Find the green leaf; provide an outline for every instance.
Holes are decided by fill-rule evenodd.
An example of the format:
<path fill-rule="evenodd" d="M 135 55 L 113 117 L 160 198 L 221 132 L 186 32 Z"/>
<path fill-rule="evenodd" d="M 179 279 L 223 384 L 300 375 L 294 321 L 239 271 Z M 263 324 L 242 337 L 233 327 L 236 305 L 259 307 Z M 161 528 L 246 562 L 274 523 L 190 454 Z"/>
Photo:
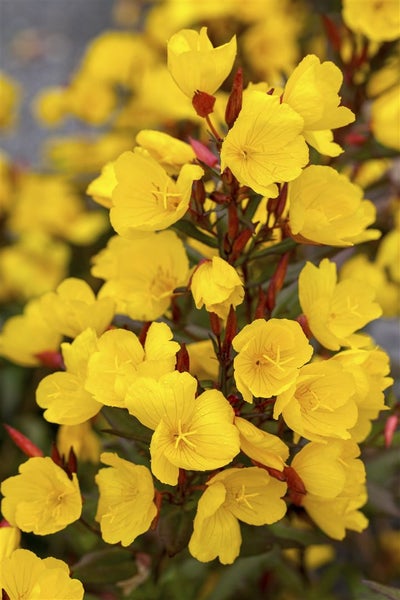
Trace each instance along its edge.
<path fill-rule="evenodd" d="M 367 580 L 363 580 L 363 584 L 370 590 L 375 593 L 375 594 L 376 600 L 400 600 L 400 589 L 398 588 L 390 587 L 382 584 Z"/>
<path fill-rule="evenodd" d="M 279 255 L 289 251 L 295 248 L 297 244 L 294 240 L 290 238 L 286 238 L 281 242 L 270 247 L 264 249 L 251 255 L 249 258 L 245 256 L 243 260 L 249 259 L 250 260 L 256 260 L 262 257 L 273 255 Z"/>
<path fill-rule="evenodd" d="M 129 414 L 126 409 L 103 406 L 101 413 L 109 424 L 110 424 L 111 428 L 103 429 L 103 432 L 109 433 L 124 438 L 139 441 L 149 444 L 151 440 L 152 432 L 141 424 L 136 418 Z"/>
<path fill-rule="evenodd" d="M 73 575 L 84 583 L 99 584 L 108 584 L 131 579 L 137 572 L 137 568 L 134 556 L 130 552 L 116 548 L 87 553 L 79 562 L 74 565 L 72 569 Z"/>
<path fill-rule="evenodd" d="M 181 506 L 172 510 L 167 514 L 163 516 L 159 523 L 158 530 L 160 540 L 164 543 L 167 552 L 170 557 L 174 556 L 182 550 L 187 547 L 193 528 L 194 511 L 185 511 Z"/>
<path fill-rule="evenodd" d="M 185 234 L 190 237 L 195 239 L 205 244 L 210 247 L 217 248 L 218 246 L 218 242 L 216 238 L 206 234 L 196 228 L 194 224 L 189 221 L 181 220 L 176 222 L 172 227 Z"/>

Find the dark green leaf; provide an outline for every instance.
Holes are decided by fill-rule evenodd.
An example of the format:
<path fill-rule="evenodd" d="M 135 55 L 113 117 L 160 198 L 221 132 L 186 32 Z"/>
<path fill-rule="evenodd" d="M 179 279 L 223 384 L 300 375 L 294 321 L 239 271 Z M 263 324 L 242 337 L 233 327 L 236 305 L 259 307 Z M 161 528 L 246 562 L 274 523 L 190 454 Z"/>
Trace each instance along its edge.
<path fill-rule="evenodd" d="M 73 575 L 84 583 L 100 584 L 113 583 L 130 579 L 137 573 L 136 563 L 134 557 L 130 552 L 116 548 L 87 553 L 72 569 Z"/>
<path fill-rule="evenodd" d="M 206 234 L 196 228 L 194 224 L 189 221 L 184 220 L 180 220 L 175 223 L 173 227 L 174 228 L 190 237 L 199 241 L 207 245 L 207 246 L 215 248 L 219 246 L 216 238 Z"/>
<path fill-rule="evenodd" d="M 367 580 L 364 580 L 363 583 L 367 588 L 376 594 L 376 599 L 378 600 L 382 599 L 383 600 L 400 600 L 400 589 L 398 588 L 390 587 L 382 584 Z"/>

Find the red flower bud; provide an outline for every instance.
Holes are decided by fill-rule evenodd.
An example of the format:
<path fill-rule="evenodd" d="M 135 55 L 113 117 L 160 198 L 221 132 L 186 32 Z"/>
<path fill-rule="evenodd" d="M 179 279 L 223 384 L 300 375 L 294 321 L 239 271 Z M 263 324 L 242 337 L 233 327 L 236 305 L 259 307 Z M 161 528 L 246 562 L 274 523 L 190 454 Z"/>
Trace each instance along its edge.
<path fill-rule="evenodd" d="M 301 505 L 304 497 L 307 494 L 306 489 L 302 480 L 300 477 L 292 467 L 286 466 L 283 470 L 284 474 L 285 474 L 289 492 L 289 496 L 292 503 L 296 505 Z"/>
<path fill-rule="evenodd" d="M 177 371 L 182 372 L 189 371 L 190 366 L 189 355 L 185 343 L 181 343 L 181 347 L 177 353 L 176 356 L 176 367 L 175 367 Z"/>
<path fill-rule="evenodd" d="M 43 457 L 43 452 L 34 443 L 21 433 L 19 431 L 8 425 L 4 424 L 4 426 L 13 442 L 29 457 Z"/>
<path fill-rule="evenodd" d="M 50 351 L 45 351 L 35 354 L 35 357 L 38 358 L 43 366 L 56 370 L 64 370 L 65 367 L 61 353 L 57 351 L 49 350 Z"/>
<path fill-rule="evenodd" d="M 210 149 L 201 142 L 190 137 L 189 138 L 189 142 L 198 160 L 203 163 L 212 168 L 217 166 L 219 162 L 219 158 L 212 153 Z"/>
<path fill-rule="evenodd" d="M 388 448 L 391 446 L 394 434 L 396 430 L 399 423 L 399 414 L 391 414 L 387 419 L 385 424 L 384 431 L 385 447 Z"/>
<path fill-rule="evenodd" d="M 242 107 L 243 83 L 243 73 L 241 68 L 239 68 L 236 73 L 233 83 L 232 89 L 226 107 L 225 116 L 225 120 L 229 128 L 231 128 L 236 120 L 239 114 Z"/>
<path fill-rule="evenodd" d="M 202 117 L 206 117 L 213 112 L 216 98 L 208 93 L 197 90 L 194 94 L 192 100 L 192 104 L 198 116 Z"/>

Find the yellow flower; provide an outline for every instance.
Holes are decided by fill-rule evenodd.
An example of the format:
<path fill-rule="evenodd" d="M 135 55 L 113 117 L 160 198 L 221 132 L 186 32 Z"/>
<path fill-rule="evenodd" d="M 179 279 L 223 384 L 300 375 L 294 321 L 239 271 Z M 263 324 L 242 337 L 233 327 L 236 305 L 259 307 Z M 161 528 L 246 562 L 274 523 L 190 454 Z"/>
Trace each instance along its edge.
<path fill-rule="evenodd" d="M 282 498 L 286 491 L 286 484 L 271 478 L 265 470 L 255 467 L 248 468 L 233 468 L 222 471 L 207 481 L 207 489 L 199 500 L 197 512 L 194 522 L 194 531 L 189 542 L 189 552 L 198 560 L 202 562 L 208 562 L 218 557 L 222 564 L 232 564 L 239 554 L 242 539 L 238 520 L 249 524 L 259 526 L 273 523 L 283 518 L 286 512 L 286 505 Z"/>
<path fill-rule="evenodd" d="M 68 112 L 77 118 L 91 125 L 98 126 L 102 125 L 107 122 L 116 107 L 117 101 L 117 97 L 115 91 L 107 84 L 96 78 L 93 78 L 83 73 L 78 73 L 73 79 L 65 91 L 65 101 Z"/>
<path fill-rule="evenodd" d="M 183 244 L 176 234 L 172 231 L 163 231 L 158 234 L 154 233 L 138 235 L 135 239 L 129 240 L 116 236 L 109 241 L 107 247 L 94 257 L 93 262 L 92 275 L 107 280 L 99 292 L 99 298 L 113 297 L 117 304 L 117 313 L 125 314 L 134 319 L 145 321 L 155 320 L 164 314 L 168 308 L 175 288 L 186 285 L 189 277 L 189 264 Z"/>
<path fill-rule="evenodd" d="M 310 516 L 323 531 L 332 538 L 340 540 L 345 537 L 346 528 L 359 532 L 366 528 L 368 520 L 358 509 L 365 504 L 367 497 L 365 482 L 365 469 L 361 460 L 357 458 L 360 453 L 359 447 L 352 441 L 332 441 L 328 444 L 323 444 L 312 442 L 306 445 L 293 459 L 292 466 L 303 481 L 307 492 L 302 501 L 302 505 Z"/>
<path fill-rule="evenodd" d="M 94 329 L 86 329 L 71 343 L 61 343 L 63 357 L 66 368 L 66 372 L 57 372 L 44 377 L 40 382 L 36 391 L 36 400 L 38 405 L 45 410 L 43 417 L 48 421 L 64 425 L 77 425 L 86 421 L 98 413 L 103 406 L 89 392 L 84 389 L 87 373 L 87 364 L 90 357 L 97 349 L 97 338 Z"/>
<path fill-rule="evenodd" d="M 380 264 L 379 258 L 382 244 L 379 245 L 376 262 L 370 262 L 366 254 L 358 254 L 352 257 L 344 263 L 340 271 L 340 278 L 345 279 L 350 278 L 355 279 L 367 284 L 375 290 L 376 298 L 377 303 L 381 306 L 383 316 L 390 317 L 399 315 L 400 307 L 399 303 L 400 291 L 399 283 L 390 280 L 385 265 Z M 395 270 L 397 260 L 400 261 L 400 255 L 397 259 L 392 256 L 393 260 L 387 266 L 388 270 L 391 266 Z M 399 245 L 396 249 L 397 254 L 399 254 L 400 246 L 400 240 Z"/>
<path fill-rule="evenodd" d="M 339 350 L 341 346 L 360 347 L 368 344 L 369 338 L 364 335 L 353 333 L 371 321 L 377 318 L 382 314 L 382 310 L 374 300 L 375 295 L 374 290 L 367 285 L 355 279 L 345 279 L 337 284 L 336 264 L 324 258 L 318 267 L 308 261 L 301 272 L 299 278 L 299 300 L 311 331 L 315 337 L 322 345 L 331 350 Z"/>
<path fill-rule="evenodd" d="M 214 48 L 208 37 L 206 27 L 202 27 L 199 33 L 194 30 L 184 29 L 173 35 L 169 40 L 167 45 L 168 57 L 168 68 L 176 83 L 186 96 L 192 98 L 196 90 L 212 94 L 220 87 L 231 71 L 236 54 L 236 36 L 233 36 L 229 42 L 221 46 Z"/>
<path fill-rule="evenodd" d="M 0 566 L 2 561 L 6 558 L 11 555 L 14 550 L 18 548 L 20 544 L 21 534 L 19 529 L 8 524 L 5 526 L 2 522 L 2 526 L 0 528 Z M 1 590 L 1 584 L 0 587 Z"/>
<path fill-rule="evenodd" d="M 188 372 L 180 373 L 176 371 L 162 376 L 158 381 L 148 378 L 138 378 L 128 391 L 126 398 L 126 407 L 145 426 L 155 430 L 152 438 L 150 447 L 152 472 L 160 481 L 174 486 L 178 480 L 179 468 L 200 471 L 212 470 L 228 464 L 239 452 L 239 434 L 233 423 L 234 414 L 230 405 L 221 392 L 214 390 L 208 390 L 196 397 L 197 382 Z"/>
<path fill-rule="evenodd" d="M 248 186 L 258 193 L 270 197 L 274 197 L 278 194 L 276 183 L 291 181 L 300 175 L 302 168 L 308 163 L 308 148 L 301 134 L 304 122 L 302 117 L 298 114 L 287 104 L 281 104 L 279 98 L 275 96 L 271 96 L 259 91 L 249 91 L 244 94 L 243 105 L 238 117 L 222 144 L 221 153 L 221 170 L 229 168 L 242 185 Z"/>
<path fill-rule="evenodd" d="M 117 181 L 114 167 L 115 163 L 113 160 L 102 167 L 101 174 L 90 183 L 86 190 L 87 194 L 92 197 L 95 202 L 107 208 L 111 208 L 112 204 L 112 193 L 118 182 Z"/>
<path fill-rule="evenodd" d="M 304 238 L 313 242 L 335 246 L 348 246 L 365 241 L 380 238 L 381 232 L 376 229 L 366 229 L 375 219 L 376 209 L 370 200 L 363 200 L 363 192 L 361 188 L 354 184 L 344 175 L 339 174 L 335 169 L 327 166 L 319 166 L 311 165 L 303 171 L 299 177 L 288 185 L 288 195 L 290 204 L 289 213 L 289 222 L 291 231 L 295 235 L 299 234 Z"/>
<path fill-rule="evenodd" d="M 100 524 L 103 539 L 110 544 L 115 544 L 119 542 L 124 546 L 130 545 L 136 537 L 148 530 L 157 512 L 154 502 L 154 488 L 151 474 L 145 466 L 134 464 L 119 457 L 116 453 L 106 452 L 101 454 L 101 462 L 109 466 L 109 468 L 100 469 L 95 479 L 100 491 L 96 519 Z"/>
<path fill-rule="evenodd" d="M 156 379 L 175 368 L 176 354 L 180 347 L 177 342 L 171 341 L 173 334 L 169 327 L 164 323 L 153 322 L 147 333 L 144 348 L 135 334 L 123 329 L 116 329 L 105 332 L 98 340 L 97 351 L 93 353 L 89 359 L 85 389 L 92 393 L 95 399 L 105 405 L 125 407 L 125 396 L 128 388 L 139 375 L 148 376 Z"/>
<path fill-rule="evenodd" d="M 16 82 L 4 73 L 0 71 L 0 79 L 1 101 L 2 99 L 0 110 L 0 129 L 7 128 L 11 126 L 15 123 L 20 94 L 20 89 Z"/>
<path fill-rule="evenodd" d="M 355 32 L 364 34 L 369 39 L 378 42 L 394 40 L 400 36 L 400 14 L 398 0 L 381 0 L 377 2 L 376 0 L 343 0 L 342 16 L 344 21 L 349 28 Z"/>
<path fill-rule="evenodd" d="M 73 338 L 89 327 L 93 329 L 100 335 L 110 324 L 114 316 L 115 306 L 114 299 L 108 298 L 96 299 L 95 295 L 86 281 L 76 278 L 68 278 L 63 281 L 54 292 L 50 292 L 41 297 L 40 304 L 43 316 L 54 330 L 66 336 Z"/>
<path fill-rule="evenodd" d="M 72 251 L 65 242 L 53 238 L 39 231 L 25 232 L 15 243 L 0 248 L 0 279 L 1 283 L 0 300 L 12 298 L 17 298 L 25 300 L 45 293 L 55 288 L 67 274 Z"/>
<path fill-rule="evenodd" d="M 50 457 L 35 457 L 29 459 L 19 467 L 19 475 L 10 477 L 1 483 L 1 492 L 4 497 L 1 504 L 1 512 L 11 525 L 19 527 L 23 532 L 31 532 L 37 535 L 47 535 L 61 530 L 81 517 L 82 503 L 77 476 L 73 473 L 70 479 L 63 469 L 55 464 Z"/>
<path fill-rule="evenodd" d="M 195 376 L 200 380 L 217 380 L 219 369 L 219 363 L 214 350 L 213 345 L 210 339 L 191 343 L 186 346 L 189 355 L 190 369 L 190 373 Z"/>
<path fill-rule="evenodd" d="M 358 411 L 358 416 L 356 424 L 350 430 L 351 438 L 358 443 L 364 440 L 369 434 L 371 430 L 371 421 L 376 419 L 381 411 L 389 408 L 385 404 L 385 399 L 383 391 L 393 383 L 393 379 L 387 376 L 390 370 L 389 358 L 386 352 L 379 348 L 375 348 L 371 350 L 347 350 L 338 353 L 331 358 L 329 362 L 338 363 L 345 373 L 349 373 L 352 377 L 354 381 L 355 389 L 354 399 L 357 405 Z"/>
<path fill-rule="evenodd" d="M 100 439 L 93 430 L 90 420 L 76 425 L 61 425 L 57 433 L 57 447 L 61 456 L 68 457 L 71 447 L 79 461 L 89 461 L 95 463 L 99 463 L 100 449 Z"/>
<path fill-rule="evenodd" d="M 58 350 L 62 338 L 60 334 L 50 327 L 46 319 L 42 313 L 39 299 L 33 299 L 25 305 L 23 314 L 12 317 L 7 320 L 4 325 L 0 337 L 0 355 L 18 364 L 29 367 L 41 365 L 40 360 L 38 356 L 41 352 Z"/>
<path fill-rule="evenodd" d="M 210 260 L 207 260 L 201 263 L 194 272 L 191 282 L 191 291 L 195 302 L 196 308 L 200 309 L 205 305 L 208 312 L 216 313 L 220 318 L 225 319 L 228 315 L 231 306 L 235 307 L 243 302 L 244 296 L 244 288 L 236 269 L 220 257 L 214 257 Z"/>
<path fill-rule="evenodd" d="M 197 165 L 185 164 L 181 169 L 176 182 L 170 177 L 162 166 L 153 158 L 136 149 L 136 152 L 125 152 L 116 160 L 114 168 L 118 184 L 114 189 L 112 195 L 112 206 L 110 212 L 110 218 L 113 228 L 122 236 L 129 239 L 135 236 L 136 231 L 153 231 L 165 229 L 180 219 L 188 209 L 193 181 L 202 178 L 203 170 Z"/>
<path fill-rule="evenodd" d="M 351 374 L 342 369 L 340 365 L 330 360 L 325 360 L 303 366 L 295 383 L 292 387 L 278 395 L 274 408 L 274 418 L 277 419 L 281 413 L 287 425 L 300 436 L 313 441 L 327 442 L 326 438 L 338 438 L 347 439 L 351 437 L 349 430 L 356 424 L 358 413 L 357 406 L 354 399 L 355 385 Z"/>
<path fill-rule="evenodd" d="M 327 61 L 321 63 L 317 56 L 310 54 L 301 61 L 287 81 L 283 95 L 283 102 L 291 106 L 304 120 L 304 129 L 303 134 L 307 142 L 321 153 L 330 156 L 336 156 L 343 151 L 339 145 L 332 142 L 332 134 L 330 130 L 346 125 L 354 121 L 355 115 L 351 110 L 343 106 L 339 106 L 340 100 L 338 92 L 343 80 L 343 76 L 340 70 L 334 63 Z"/>
<path fill-rule="evenodd" d="M 395 150 L 400 150 L 400 108 L 398 100 L 400 93 L 400 85 L 397 85 L 381 95 L 372 103 L 371 110 L 371 129 L 373 134 L 379 143 Z"/>
<path fill-rule="evenodd" d="M 400 284 L 400 221 L 396 228 L 392 230 L 384 236 L 379 246 L 376 259 L 377 264 L 382 268 L 387 269 L 390 277 L 396 283 Z M 400 212 L 397 216 L 400 217 Z"/>
<path fill-rule="evenodd" d="M 87 49 L 81 65 L 81 72 L 84 77 L 98 80 L 111 86 L 119 85 L 130 87 L 136 87 L 140 82 L 144 71 L 153 64 L 155 53 L 151 45 L 143 36 L 127 31 L 105 31 L 92 40 Z"/>
<path fill-rule="evenodd" d="M 252 402 L 253 396 L 267 398 L 280 393 L 289 388 L 295 381 L 299 372 L 299 368 L 311 358 L 313 350 L 301 328 L 297 322 L 286 319 L 271 319 L 267 322 L 263 319 L 257 319 L 242 329 L 233 341 L 233 347 L 238 353 L 234 360 L 234 374 L 237 387 L 246 402 Z"/>
<path fill-rule="evenodd" d="M 63 177 L 59 175 L 49 175 L 30 173 L 21 178 L 15 200 L 15 205 L 9 220 L 9 227 L 13 232 L 18 234 L 29 233 L 35 230 L 67 240 L 78 245 L 84 245 L 91 244 L 108 226 L 106 216 L 100 211 L 87 211 L 83 201 L 74 187 Z"/>
<path fill-rule="evenodd" d="M 0 587 L 10 600 L 20 600 L 24 599 L 35 600 L 83 600 L 84 594 L 84 589 L 81 582 L 76 579 L 71 579 L 68 565 L 61 560 L 52 557 L 41 559 L 32 552 L 24 549 L 17 549 L 11 555 L 0 564 Z"/>
<path fill-rule="evenodd" d="M 62 124 L 67 114 L 66 89 L 65 87 L 58 86 L 42 89 L 34 99 L 32 107 L 36 119 L 43 125 L 50 127 L 56 127 Z"/>
<path fill-rule="evenodd" d="M 136 136 L 136 143 L 147 152 L 156 161 L 166 170 L 168 174 L 178 175 L 182 166 L 195 160 L 196 156 L 194 151 L 190 145 L 164 132 L 153 130 L 141 130 Z"/>
<path fill-rule="evenodd" d="M 236 416 L 234 422 L 239 431 L 240 437 L 240 446 L 242 451 L 253 460 L 263 465 L 282 471 L 289 454 L 289 450 L 285 443 L 278 437 L 262 430 L 243 418 Z"/>

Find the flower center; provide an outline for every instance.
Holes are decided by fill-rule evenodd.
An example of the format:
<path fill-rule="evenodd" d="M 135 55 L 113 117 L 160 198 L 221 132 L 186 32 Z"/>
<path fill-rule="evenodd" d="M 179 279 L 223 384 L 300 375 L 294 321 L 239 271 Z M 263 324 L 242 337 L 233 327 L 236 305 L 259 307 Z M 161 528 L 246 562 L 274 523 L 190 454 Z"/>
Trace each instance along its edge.
<path fill-rule="evenodd" d="M 192 448 L 196 448 L 196 445 L 188 439 L 189 436 L 194 435 L 198 432 L 196 430 L 190 431 L 183 431 L 182 428 L 182 423 L 180 418 L 178 421 L 178 432 L 174 433 L 175 443 L 175 448 L 178 448 L 180 442 Z"/>

